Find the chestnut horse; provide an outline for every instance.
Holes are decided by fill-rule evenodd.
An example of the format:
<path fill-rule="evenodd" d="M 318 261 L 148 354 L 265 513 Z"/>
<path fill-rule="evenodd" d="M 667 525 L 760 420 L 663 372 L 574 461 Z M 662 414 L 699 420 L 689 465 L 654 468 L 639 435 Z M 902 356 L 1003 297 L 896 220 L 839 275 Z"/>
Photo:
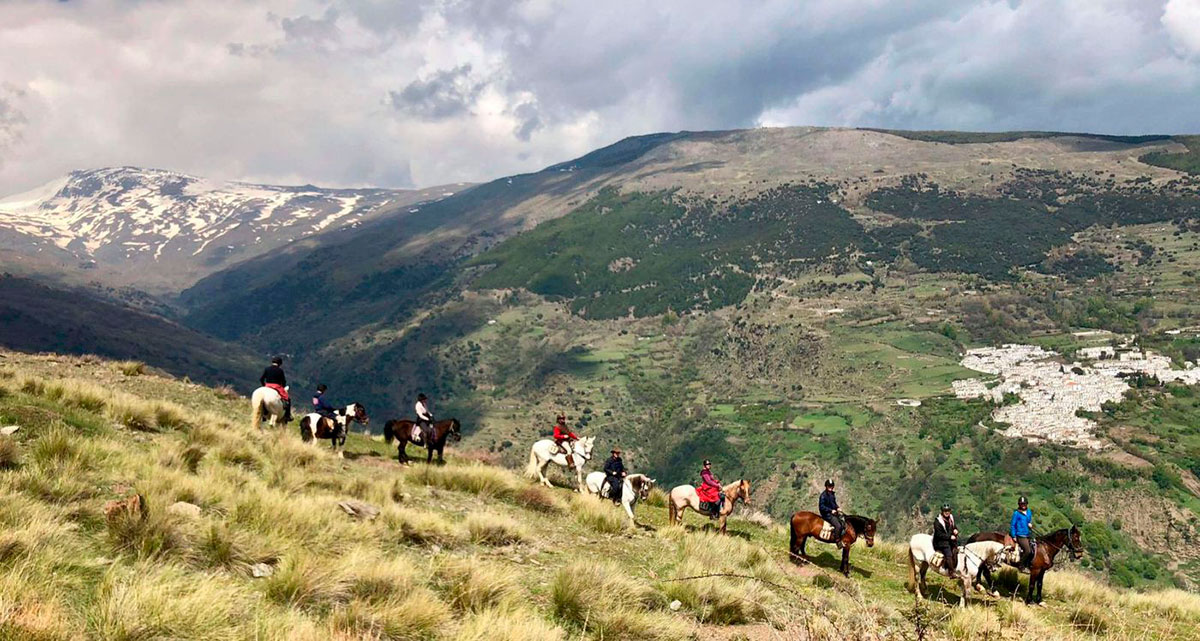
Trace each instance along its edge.
<path fill-rule="evenodd" d="M 1042 600 L 1042 590 L 1045 573 L 1054 566 L 1054 560 L 1058 552 L 1064 548 L 1068 549 L 1073 560 L 1081 559 L 1084 551 L 1081 540 L 1081 533 L 1077 526 L 1073 524 L 1068 528 L 1060 529 L 1048 535 L 1036 537 L 1037 543 L 1033 558 L 1030 562 L 1030 576 L 1025 600 L 1027 604 L 1032 603 L 1040 605 Z M 979 533 L 970 538 L 974 540 L 1003 542 L 1008 536 L 1001 533 Z M 990 580 L 990 573 L 980 573 Z M 1036 588 L 1036 599 L 1033 597 Z"/>
<path fill-rule="evenodd" d="M 819 515 L 812 512 L 803 511 L 794 513 L 791 519 L 790 548 L 790 555 L 794 562 L 808 558 L 805 549 L 806 541 L 811 537 L 825 543 L 836 543 L 832 537 L 832 526 Z M 857 515 L 844 515 L 846 527 L 842 537 L 842 558 L 840 570 L 846 577 L 850 574 L 850 548 L 860 535 L 865 539 L 867 547 L 873 547 L 876 530 L 876 520 Z"/>
<path fill-rule="evenodd" d="M 669 523 L 682 525 L 683 519 L 683 511 L 688 508 L 703 514 L 700 510 L 700 500 L 695 488 L 690 485 L 680 485 L 672 489 L 668 495 Z M 731 513 L 736 502 L 740 500 L 750 505 L 750 482 L 745 480 L 739 480 L 722 487 L 725 497 L 725 501 L 722 505 L 718 516 L 719 530 L 722 534 L 726 533 L 726 526 L 727 518 Z"/>
<path fill-rule="evenodd" d="M 406 447 L 410 442 L 419 447 L 424 446 L 427 450 L 427 464 L 432 462 L 433 453 L 436 449 L 439 463 L 444 463 L 444 456 L 443 451 L 448 438 L 456 442 L 461 441 L 460 422 L 454 418 L 438 421 L 432 424 L 433 438 L 426 442 L 421 441 L 418 424 L 414 420 L 404 419 L 396 419 L 390 420 L 385 423 L 383 434 L 386 443 L 391 444 L 395 439 L 398 449 L 398 460 L 402 465 L 409 462 L 406 451 Z"/>

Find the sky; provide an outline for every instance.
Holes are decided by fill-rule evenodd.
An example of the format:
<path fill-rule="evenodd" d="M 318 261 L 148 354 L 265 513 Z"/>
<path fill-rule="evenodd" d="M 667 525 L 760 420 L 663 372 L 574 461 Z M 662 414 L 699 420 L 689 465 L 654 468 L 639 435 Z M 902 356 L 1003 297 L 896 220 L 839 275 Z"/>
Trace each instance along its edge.
<path fill-rule="evenodd" d="M 973 130 L 1046 130 L 1128 134 L 1200 132 L 1200 0 L 737 0 L 604 0 L 265 0 L 5 0 L 0 3 L 0 195 L 20 192 L 77 169 L 122 165 L 158 167 L 214 178 L 289 184 L 406 187 L 484 180 L 543 168 L 631 135 L 655 132 L 802 125 Z"/>

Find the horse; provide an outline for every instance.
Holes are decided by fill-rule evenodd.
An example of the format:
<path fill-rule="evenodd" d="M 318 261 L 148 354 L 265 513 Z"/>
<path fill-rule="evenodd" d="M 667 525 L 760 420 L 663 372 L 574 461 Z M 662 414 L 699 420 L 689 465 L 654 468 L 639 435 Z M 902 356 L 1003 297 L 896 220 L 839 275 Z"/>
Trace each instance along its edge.
<path fill-rule="evenodd" d="M 534 443 L 531 447 L 529 461 L 526 467 L 525 473 L 527 477 L 538 480 L 547 487 L 553 487 L 545 475 L 545 469 L 551 462 L 564 467 L 568 467 L 566 456 L 555 442 L 549 439 L 543 439 Z M 573 465 L 577 479 L 577 491 L 582 492 L 585 488 L 582 476 L 582 466 L 591 458 L 595 437 L 584 437 L 572 442 L 572 449 Z"/>
<path fill-rule="evenodd" d="M 960 546 L 956 566 L 953 576 L 942 567 L 941 555 L 934 550 L 932 534 L 921 533 L 911 536 L 909 552 L 910 581 L 914 587 L 917 599 L 924 598 L 923 589 L 926 583 L 926 572 L 932 565 L 936 572 L 959 580 L 963 592 L 958 606 L 965 608 L 972 582 L 970 578 L 976 575 L 981 564 L 994 564 L 1005 552 L 1004 544 L 992 541 L 980 541 Z"/>
<path fill-rule="evenodd" d="M 682 525 L 684 508 L 689 508 L 703 514 L 700 509 L 700 499 L 694 486 L 688 485 L 680 485 L 673 488 L 668 495 L 669 523 Z M 741 500 L 748 505 L 750 504 L 750 482 L 744 479 L 733 482 L 721 488 L 726 498 L 721 508 L 718 516 L 719 528 L 720 533 L 726 533 L 727 518 L 731 513 L 737 500 Z"/>
<path fill-rule="evenodd" d="M 647 498 L 656 481 L 644 474 L 630 474 L 624 479 L 621 498 L 621 503 L 631 521 L 636 523 L 632 507 L 639 501 Z M 588 474 L 586 478 L 586 487 L 589 492 L 605 498 L 609 497 L 609 486 L 605 472 L 596 471 Z"/>
<path fill-rule="evenodd" d="M 972 543 L 980 541 L 991 541 L 1002 543 L 1010 555 L 1015 554 L 1019 562 L 1020 553 L 1013 538 L 1007 534 L 999 532 L 978 532 L 967 539 L 966 543 Z M 979 568 L 979 572 L 973 579 L 973 585 L 987 591 L 993 596 L 999 596 L 992 574 L 992 567 L 985 564 Z"/>
<path fill-rule="evenodd" d="M 791 518 L 790 539 L 790 555 L 794 561 L 807 558 L 805 546 L 809 536 L 826 543 L 837 543 L 833 538 L 833 526 L 816 513 L 805 511 L 794 513 Z M 876 520 L 857 515 L 844 515 L 846 527 L 842 537 L 842 558 L 840 570 L 848 578 L 850 571 L 850 549 L 860 534 L 864 537 L 867 547 L 873 547 L 876 530 Z"/>
<path fill-rule="evenodd" d="M 1030 576 L 1025 599 L 1026 604 L 1041 605 L 1044 576 L 1047 571 L 1053 567 L 1055 558 L 1058 552 L 1065 547 L 1070 551 L 1071 559 L 1077 560 L 1083 557 L 1083 550 L 1080 530 L 1073 524 L 1068 528 L 1060 529 L 1048 535 L 1037 537 L 1033 558 L 1031 558 L 1029 572 Z M 996 537 L 1008 537 L 1000 533 L 980 533 L 972 537 L 982 540 L 996 540 Z M 1009 564 L 1015 566 L 1019 561 L 1019 550 L 1013 558 L 1008 560 Z M 990 580 L 990 571 L 984 575 Z M 1037 594 L 1034 600 L 1035 588 Z"/>
<path fill-rule="evenodd" d="M 253 429 L 262 429 L 262 418 L 267 418 L 270 427 L 276 427 L 277 420 L 284 416 L 284 408 L 282 399 L 277 390 L 264 386 L 256 389 L 251 396 L 252 418 Z"/>
<path fill-rule="evenodd" d="M 398 419 L 390 420 L 385 423 L 383 434 L 386 443 L 391 444 L 393 440 L 397 441 L 398 455 L 398 461 L 402 464 L 408 464 L 409 460 L 406 451 L 406 447 L 410 442 L 419 447 L 424 446 L 427 450 L 427 464 L 431 463 L 436 450 L 439 464 L 444 463 L 444 448 L 448 438 L 456 442 L 461 441 L 460 422 L 455 418 L 445 419 L 432 424 L 433 438 L 428 442 L 422 442 L 419 424 L 415 421 L 407 419 Z"/>
<path fill-rule="evenodd" d="M 315 443 L 315 439 L 330 439 L 333 450 L 341 458 L 348 432 L 350 422 L 356 422 L 365 425 L 369 424 L 369 418 L 363 405 L 355 402 L 336 412 L 335 417 L 329 418 L 317 413 L 310 413 L 301 418 L 299 426 L 301 438 L 305 442 Z"/>

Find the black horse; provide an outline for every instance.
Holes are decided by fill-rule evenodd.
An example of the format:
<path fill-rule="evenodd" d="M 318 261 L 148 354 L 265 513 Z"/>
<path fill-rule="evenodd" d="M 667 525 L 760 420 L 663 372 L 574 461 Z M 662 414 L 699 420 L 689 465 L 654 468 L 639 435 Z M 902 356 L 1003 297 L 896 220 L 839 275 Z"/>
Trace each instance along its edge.
<path fill-rule="evenodd" d="M 1080 530 L 1075 524 L 1068 528 L 1060 529 L 1048 535 L 1037 537 L 1037 543 L 1034 555 L 1030 562 L 1030 575 L 1025 603 L 1040 603 L 1042 599 L 1042 590 L 1045 573 L 1053 567 L 1056 554 L 1064 548 L 1069 550 L 1074 561 L 1083 557 L 1083 549 Z M 971 537 L 967 543 L 983 540 L 994 541 L 1006 544 L 1011 544 L 1012 539 L 1001 533 L 981 532 Z M 991 571 L 984 566 L 975 581 L 986 579 L 991 586 Z M 1033 597 L 1036 589 L 1036 599 Z"/>
<path fill-rule="evenodd" d="M 431 463 L 434 451 L 438 452 L 438 463 L 444 463 L 443 451 L 448 438 L 457 442 L 461 440 L 460 423 L 455 417 L 450 419 L 438 421 L 432 424 L 433 438 L 426 442 L 422 442 L 417 421 L 407 419 L 397 419 L 386 421 L 384 428 L 384 439 L 389 444 L 397 440 L 398 454 L 398 461 L 403 464 L 407 464 L 409 460 L 406 453 L 406 448 L 409 442 L 419 447 L 424 446 L 428 450 L 427 463 Z"/>

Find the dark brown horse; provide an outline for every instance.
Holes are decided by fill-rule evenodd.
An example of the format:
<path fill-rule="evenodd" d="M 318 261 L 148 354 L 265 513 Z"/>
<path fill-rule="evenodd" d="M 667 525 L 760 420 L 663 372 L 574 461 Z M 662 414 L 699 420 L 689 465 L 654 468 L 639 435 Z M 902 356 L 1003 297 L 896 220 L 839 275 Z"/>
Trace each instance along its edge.
<path fill-rule="evenodd" d="M 829 525 L 819 514 L 804 511 L 794 513 L 791 519 L 790 552 L 792 561 L 807 560 L 805 546 L 809 536 L 825 543 L 837 543 L 831 538 L 832 534 L 826 537 L 821 536 L 823 528 Z M 845 515 L 846 527 L 841 540 L 843 545 L 840 572 L 849 577 L 850 569 L 850 548 L 860 535 L 865 539 L 867 547 L 873 547 L 876 530 L 876 520 L 856 515 Z"/>
<path fill-rule="evenodd" d="M 1044 577 L 1046 572 L 1053 567 L 1056 554 L 1064 548 L 1069 550 L 1074 561 L 1083 557 L 1083 550 L 1080 531 L 1076 525 L 1058 530 L 1048 535 L 1036 537 L 1037 543 L 1033 558 L 1030 562 L 1030 576 L 1025 603 L 1041 603 Z M 1006 534 L 995 532 L 981 532 L 971 537 L 967 542 L 984 541 L 995 541 L 1003 543 L 1007 546 L 1012 545 L 1012 539 Z M 986 568 L 981 568 L 980 575 L 975 581 L 986 578 L 991 586 L 991 572 Z M 1033 597 L 1036 588 L 1036 599 Z"/>
<path fill-rule="evenodd" d="M 439 463 L 444 463 L 444 456 L 443 451 L 448 438 L 456 442 L 461 441 L 460 424 L 456 418 L 445 419 L 432 424 L 433 439 L 422 443 L 416 421 L 405 419 L 388 420 L 384 427 L 384 437 L 387 444 L 397 441 L 399 463 L 408 464 L 406 449 L 409 442 L 419 447 L 423 446 L 428 450 L 427 463 L 432 462 L 433 452 L 437 452 Z M 419 436 L 413 435 L 415 430 Z"/>

